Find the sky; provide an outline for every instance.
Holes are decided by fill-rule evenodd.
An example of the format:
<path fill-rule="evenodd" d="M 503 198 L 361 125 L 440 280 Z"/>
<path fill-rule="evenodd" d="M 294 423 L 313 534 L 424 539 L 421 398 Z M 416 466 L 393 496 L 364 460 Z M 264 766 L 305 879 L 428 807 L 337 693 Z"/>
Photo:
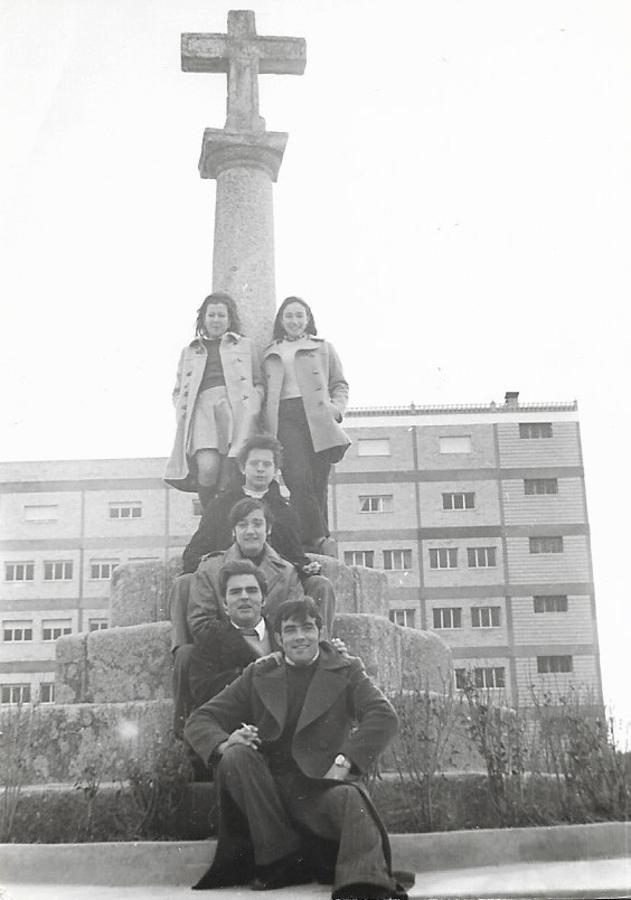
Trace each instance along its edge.
<path fill-rule="evenodd" d="M 320 332 L 333 341 L 343 360 L 354 406 L 502 402 L 506 390 L 519 390 L 521 402 L 579 400 L 605 694 L 615 718 L 631 723 L 626 651 L 631 629 L 625 525 L 631 508 L 629 393 L 629 300 L 631 281 L 631 7 L 625 0 L 432 0 L 252 0 L 258 32 L 307 38 L 307 66 L 304 76 L 261 76 L 259 108 L 269 128 L 290 134 L 274 197 L 277 297 L 299 293 L 313 305 Z M 225 32 L 229 3 L 207 0 L 0 0 L 0 304 L 0 378 L 4 388 L 1 460 L 167 456 L 173 436 L 171 393 L 179 350 L 192 336 L 195 309 L 211 288 L 214 182 L 200 179 L 197 166 L 204 127 L 224 127 L 225 78 L 180 72 L 181 31 Z"/>

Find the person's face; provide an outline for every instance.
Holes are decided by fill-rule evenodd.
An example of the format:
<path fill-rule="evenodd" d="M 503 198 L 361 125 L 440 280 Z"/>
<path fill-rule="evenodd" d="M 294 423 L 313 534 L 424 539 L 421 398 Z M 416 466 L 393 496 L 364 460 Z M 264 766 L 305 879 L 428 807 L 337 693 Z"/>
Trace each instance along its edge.
<path fill-rule="evenodd" d="M 262 552 L 268 534 L 268 530 L 265 516 L 262 510 L 255 509 L 242 519 L 237 522 L 234 528 L 233 533 L 234 539 L 243 555 L 247 557 L 253 557 L 257 556 Z"/>
<path fill-rule="evenodd" d="M 224 303 L 212 303 L 207 306 L 204 317 L 204 329 L 209 338 L 217 338 L 225 334 L 229 327 L 230 319 L 228 309 Z"/>
<path fill-rule="evenodd" d="M 320 631 L 314 619 L 309 616 L 304 623 L 292 618 L 282 621 L 280 634 L 276 634 L 276 639 L 288 659 L 296 665 L 306 665 L 313 660 L 318 650 Z"/>
<path fill-rule="evenodd" d="M 260 492 L 266 491 L 274 477 L 276 471 L 273 451 L 270 449 L 254 448 L 249 453 L 242 471 L 245 476 L 245 487 L 250 490 Z"/>
<path fill-rule="evenodd" d="M 260 622 L 264 598 L 257 580 L 253 574 L 240 574 L 231 576 L 227 581 L 225 598 L 223 600 L 224 608 L 231 622 L 239 627 L 252 627 Z"/>
<path fill-rule="evenodd" d="M 295 301 L 288 304 L 283 311 L 282 316 L 282 325 L 284 330 L 288 337 L 296 338 L 303 335 L 307 325 L 308 317 L 306 309 L 301 303 Z"/>

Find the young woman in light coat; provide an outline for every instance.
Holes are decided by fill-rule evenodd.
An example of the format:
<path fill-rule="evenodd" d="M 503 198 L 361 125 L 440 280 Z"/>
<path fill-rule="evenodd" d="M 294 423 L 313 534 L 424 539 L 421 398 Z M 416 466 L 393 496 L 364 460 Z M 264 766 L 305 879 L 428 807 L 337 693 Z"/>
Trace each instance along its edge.
<path fill-rule="evenodd" d="M 275 318 L 272 343 L 263 353 L 263 366 L 266 382 L 266 397 L 263 416 L 266 429 L 279 438 L 283 448 L 282 476 L 291 494 L 291 501 L 300 521 L 302 542 L 306 550 L 336 556 L 335 542 L 330 539 L 327 509 L 328 480 L 331 465 L 342 458 L 351 441 L 340 426 L 348 399 L 348 387 L 338 355 L 330 343 L 318 337 L 313 315 L 308 304 L 299 297 L 288 297 L 282 303 Z"/>
<path fill-rule="evenodd" d="M 175 405 L 177 429 L 173 449 L 164 475 L 166 482 L 181 490 L 197 492 L 203 508 L 231 476 L 232 461 L 245 441 L 255 430 L 262 403 L 264 389 L 260 358 L 252 341 L 242 335 L 236 304 L 228 294 L 214 293 L 205 298 L 197 313 L 195 338 L 181 353 L 172 397 Z"/>

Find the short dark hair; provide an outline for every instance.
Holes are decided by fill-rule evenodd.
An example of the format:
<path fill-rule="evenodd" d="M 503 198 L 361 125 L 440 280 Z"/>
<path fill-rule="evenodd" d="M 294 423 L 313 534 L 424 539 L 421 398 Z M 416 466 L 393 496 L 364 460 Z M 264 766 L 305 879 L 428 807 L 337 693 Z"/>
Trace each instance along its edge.
<path fill-rule="evenodd" d="M 271 450 L 273 454 L 275 468 L 279 469 L 282 463 L 282 446 L 279 440 L 271 434 L 256 434 L 247 439 L 240 450 L 237 455 L 237 460 L 241 468 L 244 468 L 251 451 L 257 449 Z"/>
<path fill-rule="evenodd" d="M 218 575 L 219 590 L 222 598 L 225 598 L 228 582 L 231 577 L 239 575 L 253 575 L 258 583 L 264 598 L 266 597 L 268 588 L 264 574 L 249 560 L 231 560 L 224 564 L 220 569 Z"/>
<path fill-rule="evenodd" d="M 285 335 L 285 331 L 282 322 L 282 316 L 285 309 L 290 303 L 297 302 L 303 306 L 307 314 L 307 324 L 305 330 L 307 334 L 313 335 L 317 335 L 317 329 L 312 311 L 308 303 L 298 296 L 289 296 L 283 300 L 275 316 L 273 327 L 273 338 L 276 340 L 282 340 Z"/>
<path fill-rule="evenodd" d="M 222 292 L 213 292 L 205 298 L 203 302 L 197 311 L 195 330 L 196 337 L 204 337 L 205 333 L 204 328 L 204 321 L 207 308 L 210 305 L 223 304 L 227 309 L 229 321 L 228 330 L 240 334 L 242 328 L 236 303 L 232 297 L 226 293 Z"/>
<path fill-rule="evenodd" d="M 319 630 L 321 630 L 323 623 L 322 617 L 314 600 L 308 596 L 298 599 L 285 601 L 279 605 L 274 616 L 274 632 L 280 634 L 283 622 L 292 619 L 296 619 L 299 623 L 304 624 L 308 618 L 313 618 Z"/>
<path fill-rule="evenodd" d="M 237 523 L 242 520 L 255 510 L 261 510 L 264 514 L 268 530 L 272 527 L 274 519 L 271 511 L 268 505 L 262 501 L 254 498 L 247 497 L 237 502 L 231 509 L 228 518 L 230 528 L 234 529 Z"/>

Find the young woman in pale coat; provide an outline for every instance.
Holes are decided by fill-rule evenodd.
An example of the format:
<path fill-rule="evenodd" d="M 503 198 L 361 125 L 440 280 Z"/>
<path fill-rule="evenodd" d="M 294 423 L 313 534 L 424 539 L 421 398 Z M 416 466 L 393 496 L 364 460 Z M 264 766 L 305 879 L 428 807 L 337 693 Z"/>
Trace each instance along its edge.
<path fill-rule="evenodd" d="M 180 490 L 198 492 L 203 508 L 231 476 L 232 462 L 244 442 L 255 429 L 263 398 L 263 380 L 259 355 L 252 342 L 242 335 L 236 304 L 228 294 L 214 293 L 205 298 L 197 313 L 195 338 L 181 353 L 173 396 L 176 412 L 177 431 L 173 448 L 164 477 L 167 482 Z"/>
<path fill-rule="evenodd" d="M 279 439 L 283 447 L 283 478 L 291 494 L 291 501 L 300 521 L 302 542 L 306 550 L 336 556 L 335 542 L 330 539 L 327 509 L 328 481 L 331 465 L 342 458 L 351 441 L 340 426 L 348 399 L 348 387 L 338 355 L 330 343 L 318 337 L 313 315 L 308 304 L 299 297 L 288 297 L 282 303 L 275 318 L 272 343 L 263 353 L 263 365 L 266 381 L 266 394 L 264 417 L 266 428 Z"/>

